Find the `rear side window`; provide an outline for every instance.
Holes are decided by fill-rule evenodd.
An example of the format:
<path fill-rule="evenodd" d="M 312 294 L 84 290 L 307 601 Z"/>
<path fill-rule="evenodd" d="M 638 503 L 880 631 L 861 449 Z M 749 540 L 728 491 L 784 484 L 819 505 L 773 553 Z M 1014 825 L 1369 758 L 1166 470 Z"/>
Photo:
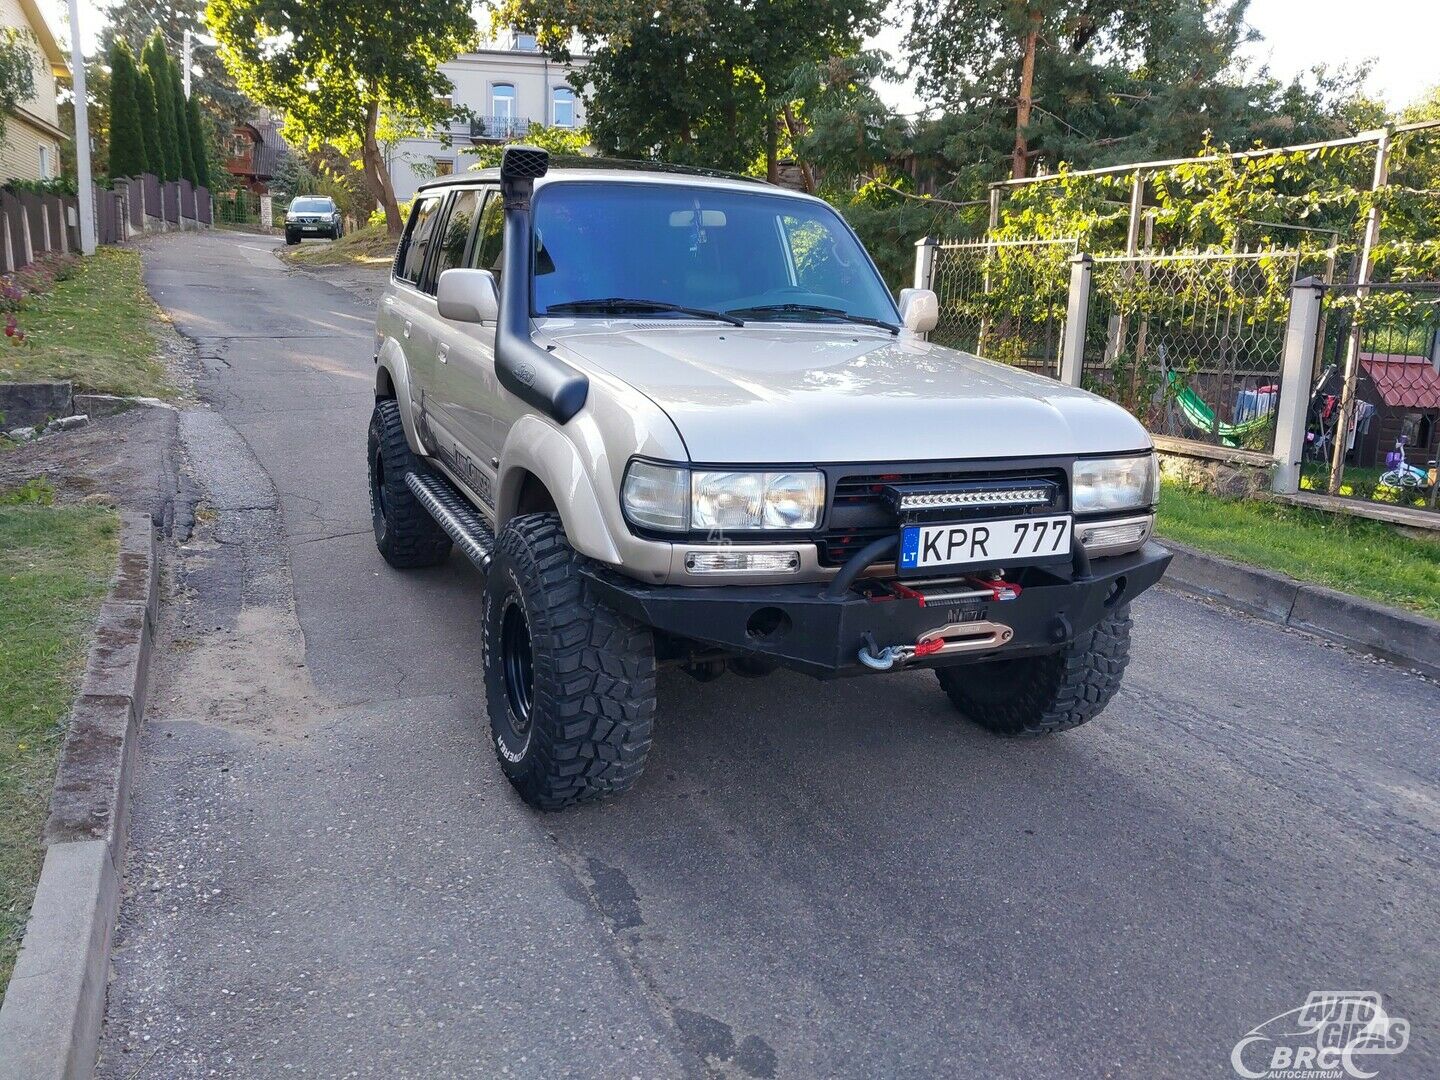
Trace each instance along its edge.
<path fill-rule="evenodd" d="M 490 270 L 498 282 L 501 276 L 502 264 L 504 222 L 503 201 L 498 193 L 492 191 L 488 196 L 482 215 L 471 263 L 474 268 Z"/>
<path fill-rule="evenodd" d="M 478 189 L 458 191 L 452 202 L 441 235 L 435 264 L 426 286 L 426 292 L 433 292 L 439 277 L 445 270 L 463 266 L 469 242 L 474 230 L 484 192 Z"/>
<path fill-rule="evenodd" d="M 418 282 L 431 244 L 439 203 L 438 197 L 430 196 L 415 201 L 408 227 L 397 256 L 395 276 L 412 284 Z"/>

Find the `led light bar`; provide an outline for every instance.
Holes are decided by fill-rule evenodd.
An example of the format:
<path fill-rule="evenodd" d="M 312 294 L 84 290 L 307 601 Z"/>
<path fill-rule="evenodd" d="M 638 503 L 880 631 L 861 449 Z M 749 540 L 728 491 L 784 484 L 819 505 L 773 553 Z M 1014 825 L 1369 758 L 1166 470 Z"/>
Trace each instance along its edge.
<path fill-rule="evenodd" d="M 901 512 L 916 510 L 979 507 L 1047 505 L 1050 501 L 1051 495 L 1047 489 L 1032 487 L 942 492 L 901 492 L 898 506 Z"/>
<path fill-rule="evenodd" d="M 799 570 L 800 558 L 798 551 L 759 551 L 723 550 L 719 551 L 690 551 L 685 554 L 685 571 L 694 574 L 727 573 L 792 573 Z"/>

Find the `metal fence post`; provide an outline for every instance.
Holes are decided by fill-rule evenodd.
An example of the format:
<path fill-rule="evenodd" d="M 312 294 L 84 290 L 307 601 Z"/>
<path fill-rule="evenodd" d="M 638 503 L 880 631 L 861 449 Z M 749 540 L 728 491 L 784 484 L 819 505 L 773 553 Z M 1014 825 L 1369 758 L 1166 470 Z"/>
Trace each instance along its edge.
<path fill-rule="evenodd" d="M 1290 293 L 1290 306 L 1282 362 L 1282 369 L 1273 452 L 1275 461 L 1271 490 L 1278 494 L 1298 493 L 1317 346 L 1317 335 L 1322 309 L 1323 283 L 1319 277 L 1309 276 L 1293 284 Z"/>
<path fill-rule="evenodd" d="M 938 238 L 931 236 L 925 236 L 916 242 L 915 272 L 913 286 L 919 289 L 933 289 L 933 277 L 936 251 L 939 244 Z"/>
<path fill-rule="evenodd" d="M 1081 386 L 1089 304 L 1093 273 L 1093 259 L 1089 254 L 1081 253 L 1069 258 L 1070 276 L 1066 320 L 1062 333 L 1059 378 L 1063 384 L 1077 387 Z"/>

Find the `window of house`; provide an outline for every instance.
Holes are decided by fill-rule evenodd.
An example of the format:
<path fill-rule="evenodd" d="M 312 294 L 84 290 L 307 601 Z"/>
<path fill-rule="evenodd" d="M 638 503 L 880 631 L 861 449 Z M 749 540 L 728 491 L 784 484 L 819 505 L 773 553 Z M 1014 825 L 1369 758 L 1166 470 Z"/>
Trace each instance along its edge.
<path fill-rule="evenodd" d="M 552 92 L 552 122 L 555 126 L 569 128 L 575 126 L 575 112 L 574 91 L 568 87 L 555 87 Z"/>
<path fill-rule="evenodd" d="M 497 192 L 492 191 L 487 199 L 482 214 L 471 263 L 472 267 L 490 270 L 498 282 L 501 276 L 502 268 L 504 217 L 502 200 Z"/>
<path fill-rule="evenodd" d="M 484 193 L 480 188 L 456 192 L 444 226 L 435 264 L 427 291 L 433 292 L 439 277 L 445 270 L 463 266 L 467 248 L 476 223 L 476 218 Z"/>
<path fill-rule="evenodd" d="M 516 115 L 516 90 L 512 84 L 493 84 L 491 92 L 492 100 L 492 115 L 498 118 L 514 119 Z"/>
<path fill-rule="evenodd" d="M 41 179 L 49 179 L 52 175 L 52 167 L 51 152 L 49 147 L 43 145 L 39 147 L 39 175 Z"/>
<path fill-rule="evenodd" d="M 517 33 L 514 38 L 514 48 L 518 51 L 528 51 L 532 52 L 537 50 L 537 40 L 535 34 L 529 34 Z"/>
<path fill-rule="evenodd" d="M 431 160 L 433 167 L 433 175 L 437 177 L 452 175 L 454 172 L 454 161 L 450 158 L 432 157 Z"/>
<path fill-rule="evenodd" d="M 432 241 L 436 215 L 440 202 L 437 197 L 431 196 L 415 200 L 408 226 L 397 256 L 396 275 L 399 279 L 412 283 L 418 282 Z"/>
<path fill-rule="evenodd" d="M 1434 417 L 1432 413 L 1408 412 L 1402 417 L 1401 434 L 1408 446 L 1421 450 L 1428 450 L 1434 437 Z"/>

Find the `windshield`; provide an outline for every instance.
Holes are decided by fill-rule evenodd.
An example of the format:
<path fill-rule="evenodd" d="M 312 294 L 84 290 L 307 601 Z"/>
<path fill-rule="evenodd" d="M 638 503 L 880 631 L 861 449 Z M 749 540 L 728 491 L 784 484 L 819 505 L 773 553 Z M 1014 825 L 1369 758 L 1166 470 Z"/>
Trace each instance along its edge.
<path fill-rule="evenodd" d="M 587 301 L 624 299 L 738 314 L 747 321 L 765 319 L 835 322 L 840 314 L 894 323 L 897 315 L 888 291 L 856 239 L 834 211 L 823 204 L 780 195 L 690 185 L 587 182 L 564 182 L 545 186 L 534 199 L 536 242 L 534 301 L 536 315 L 584 313 Z M 593 314 L 613 313 L 621 304 L 589 308 Z M 650 310 L 647 317 L 675 317 L 684 313 Z"/>
<path fill-rule="evenodd" d="M 289 207 L 290 212 L 326 213 L 334 211 L 334 203 L 328 198 L 298 198 L 293 200 Z"/>

